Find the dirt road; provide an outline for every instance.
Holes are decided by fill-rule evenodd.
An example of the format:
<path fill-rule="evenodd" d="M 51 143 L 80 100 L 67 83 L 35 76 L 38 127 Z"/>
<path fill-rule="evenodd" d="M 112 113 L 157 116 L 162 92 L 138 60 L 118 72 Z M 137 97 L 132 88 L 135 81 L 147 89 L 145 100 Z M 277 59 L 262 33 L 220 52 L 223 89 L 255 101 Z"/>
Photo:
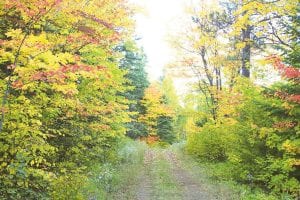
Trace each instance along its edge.
<path fill-rule="evenodd" d="M 220 188 L 217 188 L 206 183 L 205 178 L 202 179 L 197 170 L 187 168 L 183 163 L 187 161 L 182 161 L 172 150 L 152 149 L 148 149 L 145 154 L 145 156 L 143 168 L 139 174 L 138 182 L 135 188 L 135 200 L 207 200 L 228 199 L 232 199 L 228 193 L 231 193 L 225 189 L 220 192 Z M 226 195 L 223 195 L 225 191 Z"/>

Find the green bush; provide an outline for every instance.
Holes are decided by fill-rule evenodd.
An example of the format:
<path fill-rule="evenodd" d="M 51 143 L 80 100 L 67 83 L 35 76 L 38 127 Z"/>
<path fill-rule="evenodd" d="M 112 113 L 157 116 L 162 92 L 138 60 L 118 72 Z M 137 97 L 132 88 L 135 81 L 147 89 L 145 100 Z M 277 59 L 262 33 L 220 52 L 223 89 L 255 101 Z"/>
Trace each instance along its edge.
<path fill-rule="evenodd" d="M 53 191 L 52 191 L 51 195 L 51 199 L 60 200 L 65 200 L 69 199 L 76 200 L 81 200 L 85 199 L 85 197 L 81 192 L 81 188 L 85 187 L 87 181 L 87 177 L 85 175 L 74 173 L 66 175 L 64 175 L 60 176 L 53 181 L 52 186 Z"/>
<path fill-rule="evenodd" d="M 214 125 L 216 124 L 210 124 L 208 123 L 203 126 L 201 132 L 195 134 L 188 138 L 187 147 L 187 151 L 200 159 L 204 160 L 217 162 L 218 161 L 226 161 L 228 156 L 227 153 L 229 150 L 234 138 L 233 138 L 229 135 L 228 134 L 229 128 L 219 128 L 221 127 Z"/>

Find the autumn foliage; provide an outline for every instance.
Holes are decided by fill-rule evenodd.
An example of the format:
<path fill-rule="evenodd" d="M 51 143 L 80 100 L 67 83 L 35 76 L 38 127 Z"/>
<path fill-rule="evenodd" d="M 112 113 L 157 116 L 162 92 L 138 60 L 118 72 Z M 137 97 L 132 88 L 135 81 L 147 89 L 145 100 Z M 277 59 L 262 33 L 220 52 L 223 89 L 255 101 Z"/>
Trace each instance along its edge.
<path fill-rule="evenodd" d="M 277 69 L 279 71 L 283 78 L 289 79 L 294 81 L 298 83 L 299 83 L 300 75 L 300 71 L 299 69 L 292 66 L 289 66 L 283 63 L 282 59 L 278 56 L 274 55 L 270 56 L 266 59 L 268 60 L 272 63 L 276 70 Z"/>
<path fill-rule="evenodd" d="M 187 30 L 182 29 L 172 42 L 179 55 L 171 71 L 181 70 L 178 74 L 184 79 L 194 79 L 180 98 L 173 86 L 172 72 L 167 69 L 160 81 L 149 84 L 145 70 L 146 56 L 142 49 L 135 43 L 133 9 L 128 0 L 1 0 L 0 6 L 0 199 L 96 199 L 98 187 L 89 188 L 88 182 L 93 174 L 94 186 L 104 182 L 108 193 L 112 190 L 105 184 L 114 181 L 115 174 L 109 177 L 108 182 L 101 175 L 91 173 L 91 168 L 96 165 L 101 171 L 111 163 L 122 165 L 121 155 L 127 158 L 126 153 L 118 155 L 117 150 L 122 140 L 126 136 L 144 141 L 151 145 L 167 146 L 181 139 L 186 141 L 185 151 L 204 163 L 214 168 L 211 176 L 221 181 L 227 180 L 248 186 L 254 194 L 247 199 L 285 199 L 299 197 L 300 166 L 299 111 L 300 98 L 299 43 L 299 4 L 296 0 L 274 1 L 244 1 L 228 0 L 213 4 L 203 0 L 188 9 Z M 270 55 L 263 62 L 273 66 L 278 75 L 278 81 L 265 86 L 256 76 L 267 68 L 255 59 L 256 54 L 267 55 L 276 51 L 283 56 Z M 256 197 L 256 190 L 262 191 L 264 195 Z"/>
<path fill-rule="evenodd" d="M 299 25 L 299 2 L 293 0 L 281 1 L 238 1 L 230 0 L 212 4 L 203 1 L 191 4 L 187 11 L 190 16 L 189 26 L 174 38 L 172 43 L 179 53 L 178 64 L 173 68 L 181 68 L 194 75 L 195 81 L 185 102 L 187 121 L 187 143 L 186 150 L 195 157 L 213 168 L 213 177 L 220 180 L 234 180 L 255 189 L 260 189 L 269 194 L 271 198 L 253 195 L 248 199 L 284 199 L 287 195 L 291 198 L 299 198 L 299 120 L 300 86 L 299 55 L 299 31 L 295 31 Z M 282 55 L 265 56 L 275 52 Z M 262 59 L 256 57 L 258 54 Z"/>
<path fill-rule="evenodd" d="M 0 5 L 0 21 L 1 25 L 0 36 L 0 72 L 1 108 L 2 116 L 0 120 L 0 199 L 81 199 L 79 189 L 82 185 L 76 181 L 86 178 L 86 172 L 92 161 L 100 163 L 108 160 L 107 155 L 113 153 L 113 146 L 124 136 L 126 129 L 125 124 L 129 121 L 128 102 L 121 94 L 128 90 L 128 85 L 125 76 L 126 72 L 119 68 L 120 53 L 115 50 L 116 46 L 131 37 L 131 23 L 129 6 L 125 1 L 119 0 L 91 1 L 55 0 L 4 0 Z M 65 188 L 68 192 L 60 193 Z"/>

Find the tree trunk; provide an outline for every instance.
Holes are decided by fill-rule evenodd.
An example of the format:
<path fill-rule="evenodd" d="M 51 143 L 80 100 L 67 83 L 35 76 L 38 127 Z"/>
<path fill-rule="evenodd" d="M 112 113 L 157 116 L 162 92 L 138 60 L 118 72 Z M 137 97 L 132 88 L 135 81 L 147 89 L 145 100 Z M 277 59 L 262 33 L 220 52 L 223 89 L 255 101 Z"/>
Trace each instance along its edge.
<path fill-rule="evenodd" d="M 241 75 L 244 77 L 249 78 L 250 76 L 250 64 L 251 52 L 250 35 L 252 27 L 248 25 L 249 26 L 245 27 L 247 28 L 242 30 L 242 41 L 247 44 L 245 46 L 242 50 L 242 60 Z"/>

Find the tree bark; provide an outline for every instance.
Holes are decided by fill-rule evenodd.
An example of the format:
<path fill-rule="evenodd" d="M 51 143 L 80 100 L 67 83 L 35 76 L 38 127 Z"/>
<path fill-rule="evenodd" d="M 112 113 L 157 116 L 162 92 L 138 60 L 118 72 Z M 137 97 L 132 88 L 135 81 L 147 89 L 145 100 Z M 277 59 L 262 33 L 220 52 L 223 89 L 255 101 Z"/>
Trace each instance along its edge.
<path fill-rule="evenodd" d="M 246 43 L 244 48 L 242 50 L 242 61 L 241 72 L 240 72 L 243 77 L 249 78 L 250 76 L 250 67 L 251 51 L 250 36 L 252 28 L 251 26 L 247 25 L 247 27 L 246 28 L 242 30 L 242 40 L 245 44 Z"/>

